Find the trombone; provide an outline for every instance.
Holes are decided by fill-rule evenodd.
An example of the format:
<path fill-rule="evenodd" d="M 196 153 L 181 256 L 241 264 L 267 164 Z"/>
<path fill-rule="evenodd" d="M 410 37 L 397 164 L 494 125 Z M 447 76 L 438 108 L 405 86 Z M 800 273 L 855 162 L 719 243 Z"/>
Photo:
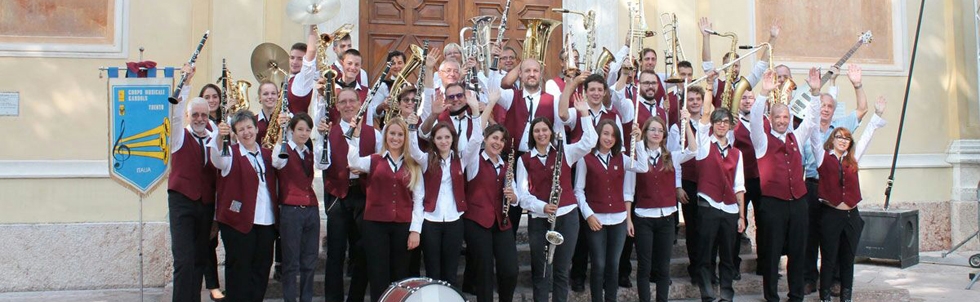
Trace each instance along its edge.
<path fill-rule="evenodd" d="M 681 83 L 685 81 L 679 74 L 677 63 L 681 61 L 685 61 L 686 57 L 677 35 L 677 18 L 675 13 L 663 13 L 660 17 L 661 21 L 664 41 L 668 47 L 664 51 L 664 59 L 667 76 L 666 83 Z"/>

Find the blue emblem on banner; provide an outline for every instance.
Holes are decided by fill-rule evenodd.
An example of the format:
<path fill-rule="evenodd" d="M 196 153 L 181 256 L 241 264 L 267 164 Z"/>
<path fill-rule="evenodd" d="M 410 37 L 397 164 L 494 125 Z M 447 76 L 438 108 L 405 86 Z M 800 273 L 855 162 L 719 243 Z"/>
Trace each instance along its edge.
<path fill-rule="evenodd" d="M 168 99 L 171 89 L 171 78 L 112 78 L 109 85 L 110 111 L 109 171 L 112 177 L 143 195 L 149 194 L 166 174 L 171 155 L 170 145 L 171 123 L 169 116 L 170 106 Z"/>

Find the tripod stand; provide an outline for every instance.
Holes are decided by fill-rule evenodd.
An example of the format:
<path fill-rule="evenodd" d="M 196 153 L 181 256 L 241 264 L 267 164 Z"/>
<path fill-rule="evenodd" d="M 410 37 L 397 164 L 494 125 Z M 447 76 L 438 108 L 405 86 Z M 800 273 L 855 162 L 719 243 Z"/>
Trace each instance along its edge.
<path fill-rule="evenodd" d="M 942 253 L 942 257 L 944 258 L 971 240 L 976 236 L 980 242 L 980 183 L 978 183 L 977 193 L 978 209 L 978 231 L 975 232 L 970 236 L 954 246 L 947 252 Z M 980 268 L 980 253 L 969 256 L 968 264 L 973 268 Z M 966 288 L 967 290 L 971 289 L 974 284 L 980 281 L 980 274 L 976 273 L 971 275 L 973 275 L 969 284 Z M 978 14 L 978 19 L 980 19 L 980 14 Z"/>

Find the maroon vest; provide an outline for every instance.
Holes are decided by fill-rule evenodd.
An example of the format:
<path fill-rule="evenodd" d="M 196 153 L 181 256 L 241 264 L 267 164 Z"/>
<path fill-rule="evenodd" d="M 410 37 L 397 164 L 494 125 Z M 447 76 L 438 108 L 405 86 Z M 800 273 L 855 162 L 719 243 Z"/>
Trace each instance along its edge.
<path fill-rule="evenodd" d="M 759 174 L 757 160 L 755 156 L 755 151 L 750 136 L 750 128 L 743 125 L 741 121 L 736 121 L 735 125 L 734 136 L 735 140 L 733 145 L 744 155 L 743 160 L 744 179 L 750 179 L 759 178 Z"/>
<path fill-rule="evenodd" d="M 199 200 L 206 204 L 210 204 L 215 201 L 216 181 L 217 175 L 215 169 L 209 158 L 207 165 L 204 164 L 204 155 L 196 138 L 185 128 L 182 132 L 184 136 L 182 146 L 171 155 L 172 167 L 168 179 L 168 190 L 175 191 L 195 201 Z"/>
<path fill-rule="evenodd" d="M 304 96 L 298 96 L 293 94 L 291 87 L 287 93 L 289 104 L 288 108 L 291 113 L 295 114 L 301 112 L 307 112 L 312 98 L 312 90 Z M 293 81 L 295 77 L 289 78 L 289 86 L 292 87 Z"/>
<path fill-rule="evenodd" d="M 726 84 L 727 86 L 726 82 L 720 78 L 716 80 L 717 88 L 714 92 L 712 97 L 712 101 L 714 108 L 721 108 L 722 97 Z M 736 107 L 735 110 L 739 110 Z M 744 161 L 743 164 L 744 166 Z"/>
<path fill-rule="evenodd" d="M 716 171 L 713 173 L 699 173 L 698 178 L 698 192 L 705 194 L 715 201 L 730 205 L 737 202 L 734 190 L 734 182 L 738 161 L 741 154 L 737 148 L 732 148 L 728 150 L 728 155 L 723 158 L 717 144 L 713 143 L 706 146 L 698 146 L 710 149 L 707 157 L 698 161 L 699 167 L 704 168 L 708 171 Z"/>
<path fill-rule="evenodd" d="M 457 130 L 455 121 L 453 121 L 448 110 L 442 112 L 437 118 L 437 122 L 445 122 L 451 126 L 450 129 L 455 133 Z M 472 137 L 472 132 L 475 127 L 479 127 L 479 125 L 474 124 L 472 118 L 468 118 L 462 121 L 469 124 L 467 128 L 466 133 L 467 138 Z"/>
<path fill-rule="evenodd" d="M 665 169 L 664 163 L 662 154 L 656 165 L 650 167 L 649 171 L 645 173 L 637 173 L 634 200 L 636 208 L 661 208 L 665 207 L 676 206 L 677 202 L 675 176 L 676 170 L 672 169 Z"/>
<path fill-rule="evenodd" d="M 537 158 L 531 156 L 531 152 L 525 153 L 522 158 L 528 177 L 528 191 L 540 201 L 549 202 L 551 196 L 553 181 L 553 170 L 555 163 L 557 152 L 553 149 L 548 152 L 548 156 L 545 165 Z M 573 188 L 571 180 L 571 168 L 567 162 L 563 162 L 560 173 L 560 186 L 562 189 L 559 199 L 559 207 L 576 204 L 576 200 L 574 196 Z"/>
<path fill-rule="evenodd" d="M 511 228 L 511 224 L 503 225 L 503 221 L 510 218 L 504 217 L 502 212 L 503 208 L 504 197 L 502 192 L 504 188 L 506 172 L 510 167 L 504 161 L 501 170 L 497 175 L 493 165 L 481 157 L 479 164 L 479 170 L 477 174 L 473 179 L 468 182 L 471 184 L 466 186 L 466 198 L 467 208 L 462 217 L 475 222 L 485 228 L 491 228 L 495 221 L 501 230 L 507 230 Z"/>
<path fill-rule="evenodd" d="M 599 159 L 593 152 L 584 157 L 587 169 L 586 174 L 586 184 L 584 190 L 586 200 L 590 208 L 596 213 L 617 213 L 626 211 L 625 202 L 623 196 L 623 186 L 625 175 L 623 164 L 622 154 L 612 156 L 608 165 L 608 169 L 602 165 Z"/>
<path fill-rule="evenodd" d="M 313 169 L 313 153 L 308 150 L 304 159 L 300 158 L 298 152 L 292 148 L 288 148 L 289 159 L 284 167 L 280 169 L 279 178 L 279 198 L 281 203 L 287 205 L 316 207 L 318 205 L 316 196 L 312 184 L 314 178 Z"/>
<path fill-rule="evenodd" d="M 380 222 L 412 223 L 413 195 L 409 187 L 411 177 L 407 167 L 403 163 L 398 171 L 392 171 L 387 160 L 380 155 L 371 154 L 370 173 L 364 178 L 366 193 L 366 202 L 363 216 L 364 220 Z"/>
<path fill-rule="evenodd" d="M 257 124 L 256 122 L 257 131 L 256 142 L 259 146 L 263 145 L 264 139 L 267 134 L 269 124 L 269 120 L 262 120 L 258 119 L 261 113 L 256 114 L 256 118 Z"/>
<path fill-rule="evenodd" d="M 768 147 L 764 156 L 757 161 L 760 177 L 762 195 L 785 200 L 793 200 L 801 198 L 807 193 L 804 180 L 802 157 L 799 147 L 796 142 L 795 133 L 787 133 L 785 144 L 770 133 L 767 133 Z"/>
<path fill-rule="evenodd" d="M 818 194 L 819 198 L 827 201 L 833 206 L 837 206 L 842 202 L 852 208 L 856 207 L 859 202 L 862 201 L 857 166 L 840 161 L 829 151 L 825 151 L 823 161 L 817 169 L 820 179 L 818 187 Z"/>
<path fill-rule="evenodd" d="M 686 162 L 681 164 L 682 180 L 697 183 L 699 179 L 699 168 L 697 160 L 689 160 Z M 692 127 L 694 134 L 696 138 L 697 132 L 697 127 Z M 690 141 L 685 141 L 685 145 L 681 148 L 686 148 Z M 703 147 L 702 145 L 698 148 Z"/>
<path fill-rule="evenodd" d="M 552 79 L 555 82 L 559 89 L 559 91 L 563 93 L 565 89 L 566 85 L 566 83 L 562 77 L 559 76 Z M 578 87 L 577 86 L 575 92 L 582 93 L 584 94 L 583 87 L 582 89 L 583 85 Z"/>
<path fill-rule="evenodd" d="M 438 163 L 429 167 L 423 175 L 425 190 L 425 195 L 423 200 L 424 212 L 434 212 L 436 205 L 442 183 L 442 168 Z M 452 189 L 457 209 L 457 211 L 464 212 L 468 209 L 465 202 L 465 178 L 462 167 L 461 160 L 458 156 L 454 156 L 450 161 L 450 166 Z M 438 156 L 438 155 L 430 153 L 429 156 Z"/>
<path fill-rule="evenodd" d="M 216 220 L 229 226 L 242 233 L 249 233 L 253 225 L 258 187 L 260 183 L 256 171 L 246 155 L 242 155 L 239 147 L 236 143 L 230 147 L 234 162 L 228 175 L 219 178 L 216 211 Z M 277 180 L 275 170 L 271 164 L 271 149 L 260 148 L 265 166 L 265 178 L 272 205 L 274 217 L 278 217 Z M 235 212 L 230 209 L 233 200 L 241 202 L 240 212 Z"/>
<path fill-rule="evenodd" d="M 523 96 L 523 90 L 514 89 L 514 97 L 510 108 L 507 112 L 505 127 L 510 134 L 513 141 L 512 145 L 520 142 L 525 127 L 529 121 L 529 111 L 527 107 L 526 101 Z M 539 99 L 537 103 L 537 108 L 534 112 L 534 117 L 545 117 L 554 124 L 554 106 L 556 106 L 553 96 L 542 91 Z"/>
<path fill-rule="evenodd" d="M 344 135 L 342 128 L 339 123 L 335 123 L 331 129 L 329 134 L 330 146 L 330 167 L 324 171 L 323 181 L 325 190 L 334 197 L 343 198 L 347 196 L 349 187 L 349 164 L 347 160 L 347 155 L 349 147 Z M 361 128 L 367 131 L 362 131 L 359 140 L 359 151 L 361 157 L 366 156 L 376 153 L 375 146 L 376 142 L 375 133 L 371 127 L 367 125 L 363 122 Z"/>

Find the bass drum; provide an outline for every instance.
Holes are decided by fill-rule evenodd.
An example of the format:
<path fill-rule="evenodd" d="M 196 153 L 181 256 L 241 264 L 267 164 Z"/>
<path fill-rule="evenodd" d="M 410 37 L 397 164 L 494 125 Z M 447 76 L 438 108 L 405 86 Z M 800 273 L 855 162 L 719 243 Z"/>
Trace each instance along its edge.
<path fill-rule="evenodd" d="M 446 302 L 466 302 L 459 291 L 452 287 L 447 282 L 428 278 L 409 278 L 404 280 L 394 283 L 388 288 L 379 301 L 384 302 L 429 302 L 433 301 Z"/>

